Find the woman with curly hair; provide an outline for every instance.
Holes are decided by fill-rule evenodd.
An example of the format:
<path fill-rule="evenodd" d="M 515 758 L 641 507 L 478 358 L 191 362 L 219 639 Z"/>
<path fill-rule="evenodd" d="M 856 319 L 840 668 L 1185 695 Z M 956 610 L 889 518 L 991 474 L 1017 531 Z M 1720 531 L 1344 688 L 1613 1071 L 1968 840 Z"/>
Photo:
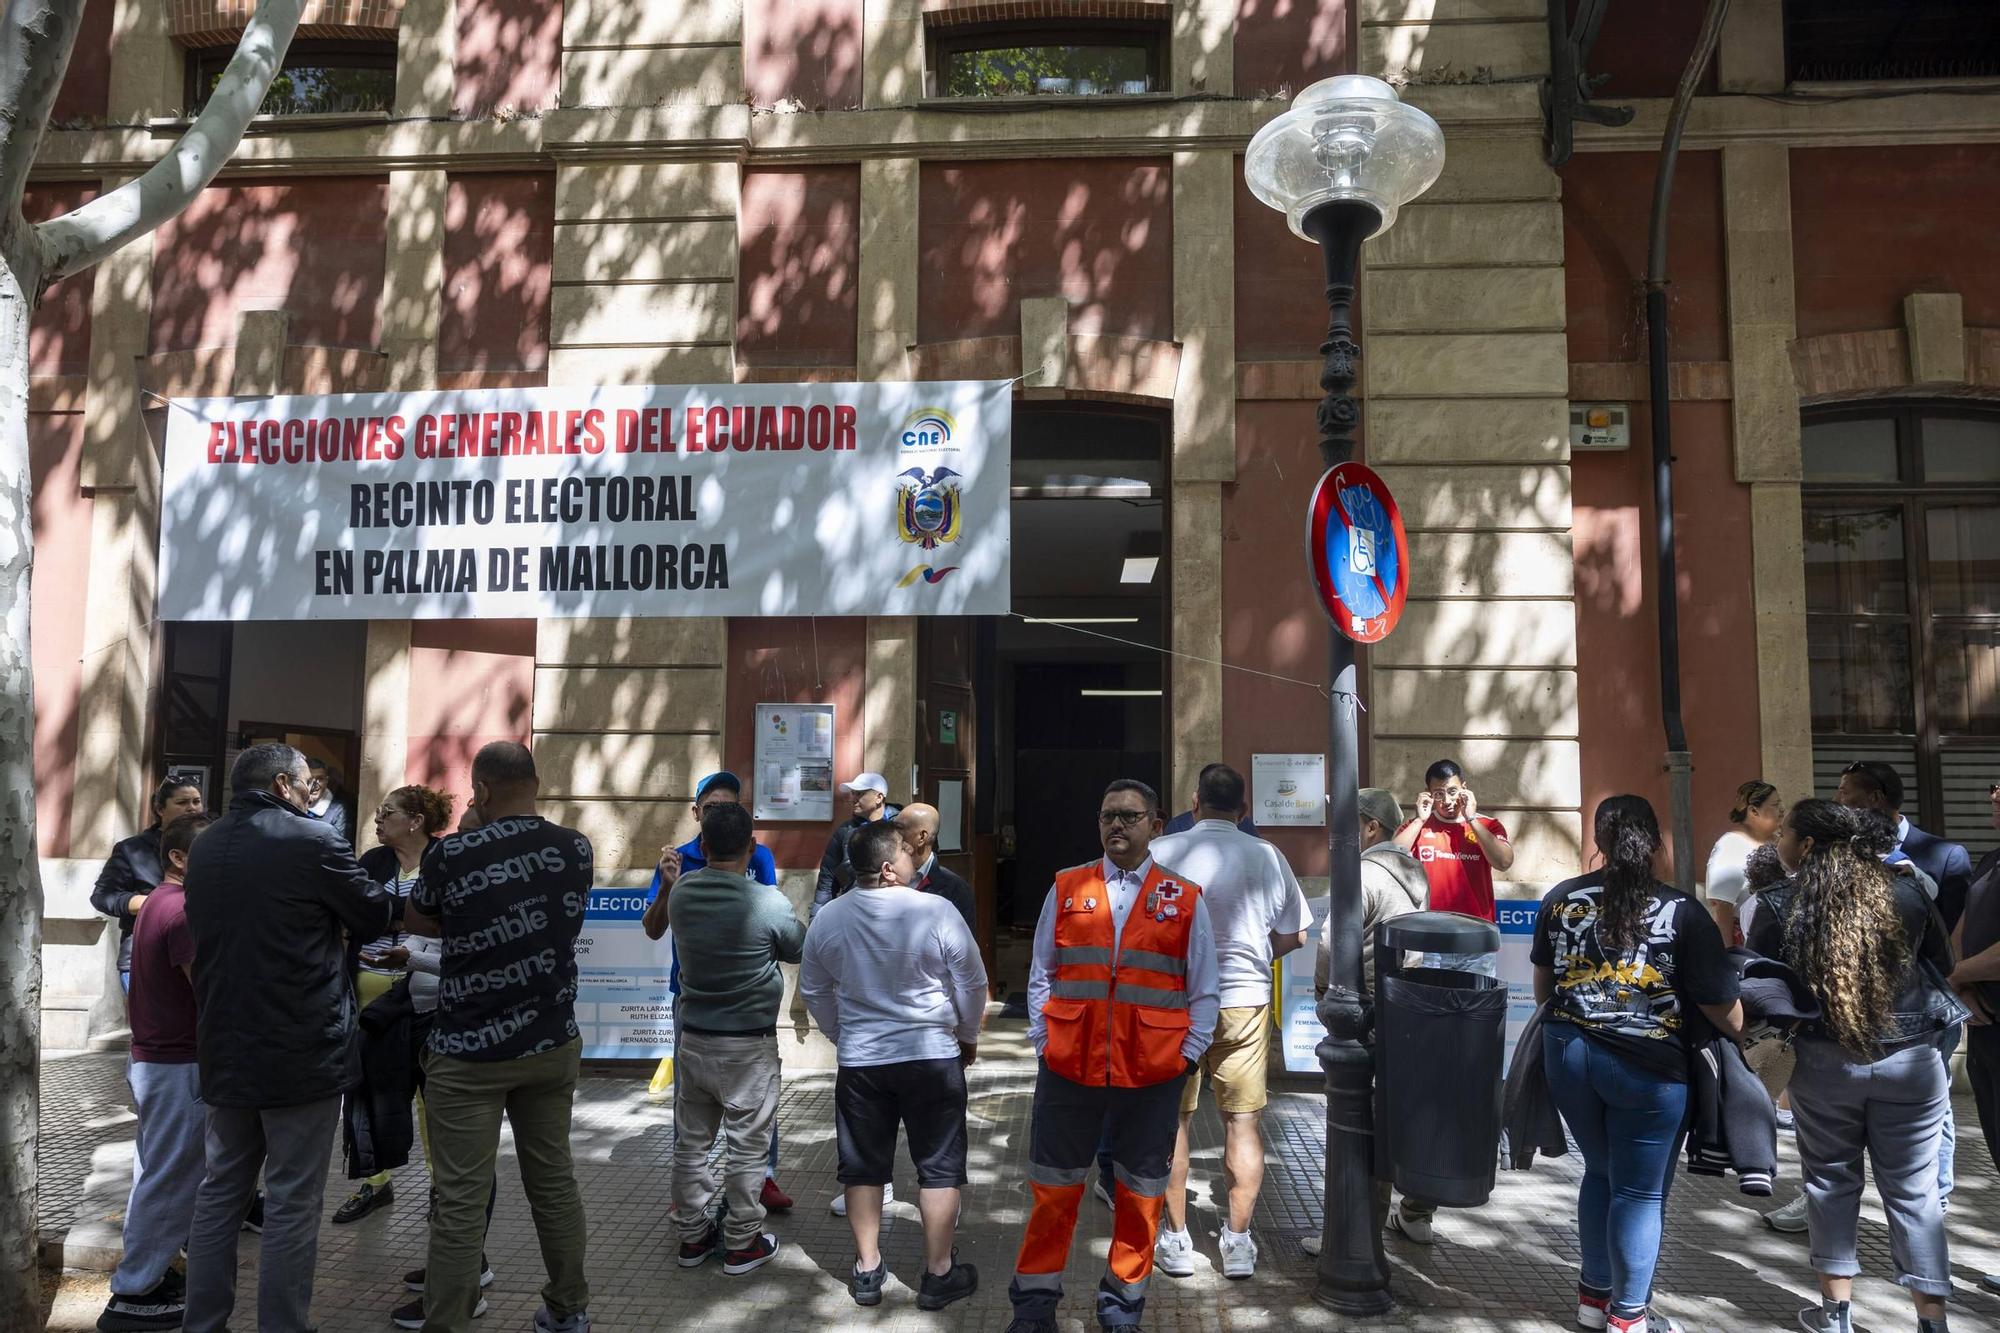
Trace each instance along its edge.
<path fill-rule="evenodd" d="M 1665 1196 L 1687 1117 L 1689 1052 L 1719 1031 L 1734 1037 L 1741 1031 L 1740 983 L 1715 922 L 1699 902 L 1658 881 L 1654 864 L 1662 842 L 1656 815 L 1643 797 L 1611 796 L 1597 807 L 1593 830 L 1604 868 L 1557 885 L 1542 901 L 1531 950 L 1537 1002 L 1545 1004 L 1544 1065 L 1553 1097 L 1585 1160 L 1576 1214 L 1581 1262 L 1577 1319 L 1580 1327 L 1624 1333 L 1676 1333 L 1677 1324 L 1647 1308 L 1661 1241 Z"/>
<path fill-rule="evenodd" d="M 1865 1149 L 1887 1216 L 1898 1283 L 1911 1291 L 1921 1333 L 1945 1333 L 1950 1274 L 1938 1179 L 1938 1155 L 1949 1093 L 1945 1070 L 1931 1043 L 1956 1014 L 1931 977 L 1949 974 L 1952 957 L 1942 921 L 1920 887 L 1881 865 L 1881 834 L 1835 803 L 1807 799 L 1794 807 L 1779 835 L 1778 852 L 1792 878 L 1761 896 L 1749 944 L 1753 951 L 1785 961 L 1819 1000 L 1823 1016 L 1798 1032 L 1796 1067 L 1789 1086 L 1804 1179 L 1812 1258 L 1822 1298 L 1820 1308 L 1801 1311 L 1800 1324 L 1812 1333 L 1852 1333 L 1851 1282 L 1860 1271 L 1856 1241 Z"/>

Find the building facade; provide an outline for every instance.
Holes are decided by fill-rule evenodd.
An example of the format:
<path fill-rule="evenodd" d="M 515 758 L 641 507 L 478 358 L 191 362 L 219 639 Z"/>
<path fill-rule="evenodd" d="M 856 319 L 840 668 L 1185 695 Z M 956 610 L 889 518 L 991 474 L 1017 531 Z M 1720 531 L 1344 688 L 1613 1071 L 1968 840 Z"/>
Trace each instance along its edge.
<path fill-rule="evenodd" d="M 1411 598 L 1400 630 L 1366 655 L 1365 777 L 1408 794 L 1448 755 L 1519 842 L 1512 891 L 1533 896 L 1591 858 L 1587 810 L 1624 789 L 1664 801 L 1643 275 L 1660 131 L 1700 22 L 1699 6 L 1612 4 L 1583 65 L 1629 124 L 1577 118 L 1545 0 L 317 0 L 263 120 L 219 180 L 174 224 L 48 293 L 33 344 L 38 820 L 48 896 L 48 1040 L 65 1046 L 121 1024 L 112 942 L 87 893 L 110 845 L 145 824 L 145 794 L 169 765 L 220 775 L 238 745 L 279 735 L 334 760 L 359 811 L 404 780 L 465 792 L 471 753 L 496 737 L 535 745 L 550 813 L 589 832 L 612 879 L 641 878 L 663 844 L 691 837 L 691 783 L 718 765 L 752 773 L 757 703 L 834 703 L 837 773 L 884 772 L 897 798 L 959 796 L 959 841 L 990 946 L 1033 917 L 1050 870 L 1092 854 L 1091 804 L 1108 776 L 1144 776 L 1181 807 L 1203 762 L 1325 748 L 1324 628 L 1301 557 L 1299 516 L 1316 477 L 1320 259 L 1244 188 L 1241 151 L 1299 87 L 1336 72 L 1388 77 L 1444 126 L 1444 176 L 1365 252 L 1365 455 L 1398 494 L 1411 540 Z M 1737 783 L 1765 775 L 1790 796 L 1830 789 L 1848 757 L 1893 757 L 1922 824 L 1982 845 L 1986 785 L 2000 775 L 2000 268 L 1987 238 L 2000 179 L 1995 20 L 1967 5 L 1943 28 L 1869 29 L 1868 7 L 1737 0 L 1689 120 L 1670 214 L 1670 359 L 1682 665 L 1700 847 L 1721 831 Z M 1014 616 L 158 624 L 159 439 L 173 398 L 548 385 L 789 383 L 1014 378 Z M 250 0 L 93 0 L 27 203 L 31 219 L 57 213 L 141 171 L 166 148 L 232 48 Z M 809 897 L 825 826 L 763 825 L 795 900 Z M 1572 452 L 1572 417 L 1588 404 L 1623 410 L 1624 443 Z M 1303 876 L 1325 880 L 1324 829 L 1272 831 Z"/>

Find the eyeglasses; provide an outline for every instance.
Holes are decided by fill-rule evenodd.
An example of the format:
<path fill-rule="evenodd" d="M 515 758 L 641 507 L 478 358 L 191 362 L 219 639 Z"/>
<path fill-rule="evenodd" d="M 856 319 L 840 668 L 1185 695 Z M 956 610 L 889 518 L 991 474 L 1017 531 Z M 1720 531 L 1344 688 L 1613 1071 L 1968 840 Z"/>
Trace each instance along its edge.
<path fill-rule="evenodd" d="M 1115 827 L 1131 828 L 1148 818 L 1147 812 L 1127 810 L 1108 810 L 1100 812 L 1099 823 L 1106 828 Z"/>

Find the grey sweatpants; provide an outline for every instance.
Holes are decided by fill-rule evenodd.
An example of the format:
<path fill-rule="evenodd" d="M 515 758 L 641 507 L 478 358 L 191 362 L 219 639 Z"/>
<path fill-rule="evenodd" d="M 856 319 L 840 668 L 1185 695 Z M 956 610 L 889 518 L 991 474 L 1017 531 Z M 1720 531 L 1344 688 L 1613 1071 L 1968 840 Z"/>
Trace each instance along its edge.
<path fill-rule="evenodd" d="M 134 1175 L 123 1226 L 123 1254 L 109 1286 L 114 1295 L 142 1296 L 155 1289 L 178 1251 L 188 1243 L 197 1194 L 205 1172 L 205 1109 L 198 1092 L 198 1066 L 194 1063 L 160 1063 L 135 1060 L 128 1065 L 128 1083 L 134 1096 L 138 1117 Z"/>
<path fill-rule="evenodd" d="M 254 1327 L 261 1333 L 307 1333 L 324 1190 L 341 1101 L 336 1097 L 292 1107 L 255 1109 L 210 1106 L 206 1132 L 206 1174 L 199 1190 L 189 1247 L 185 1333 L 222 1333 L 234 1309 L 238 1263 L 238 1236 L 261 1169 L 265 1180 L 265 1219 L 258 1266 L 258 1308 Z"/>
<path fill-rule="evenodd" d="M 718 1185 L 707 1159 L 719 1131 L 725 1139 L 724 1180 L 728 1211 L 725 1220 L 725 1240 L 729 1249 L 747 1248 L 761 1234 L 767 1213 L 760 1200 L 770 1129 L 776 1115 L 780 1089 L 780 1055 L 776 1036 L 719 1036 L 681 1031 L 675 1050 L 675 1113 L 671 1218 L 684 1242 L 701 1238 Z"/>
<path fill-rule="evenodd" d="M 1939 1149 L 1949 1093 L 1943 1065 L 1934 1046 L 1920 1043 L 1870 1062 L 1859 1060 L 1828 1039 L 1803 1037 L 1796 1045 L 1797 1063 L 1789 1088 L 1803 1172 L 1813 1270 L 1828 1277 L 1854 1277 L 1861 1271 L 1857 1255 L 1858 1212 L 1864 1181 L 1863 1152 L 1870 1159 L 1888 1222 L 1897 1283 L 1919 1293 L 1945 1297 L 1950 1291 L 1948 1251 L 1938 1183 Z"/>

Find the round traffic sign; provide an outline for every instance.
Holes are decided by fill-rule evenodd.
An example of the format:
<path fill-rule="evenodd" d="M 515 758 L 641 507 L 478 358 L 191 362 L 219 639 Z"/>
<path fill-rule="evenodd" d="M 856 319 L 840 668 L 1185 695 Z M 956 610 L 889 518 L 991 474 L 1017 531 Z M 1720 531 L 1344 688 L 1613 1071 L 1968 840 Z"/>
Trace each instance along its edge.
<path fill-rule="evenodd" d="M 1389 635 L 1402 614 L 1408 590 L 1408 543 L 1399 510 L 1383 480 L 1364 464 L 1347 461 L 1327 471 L 1315 487 L 1308 510 L 1307 539 L 1309 562 L 1320 603 L 1339 631 L 1356 642 L 1375 643 Z"/>

